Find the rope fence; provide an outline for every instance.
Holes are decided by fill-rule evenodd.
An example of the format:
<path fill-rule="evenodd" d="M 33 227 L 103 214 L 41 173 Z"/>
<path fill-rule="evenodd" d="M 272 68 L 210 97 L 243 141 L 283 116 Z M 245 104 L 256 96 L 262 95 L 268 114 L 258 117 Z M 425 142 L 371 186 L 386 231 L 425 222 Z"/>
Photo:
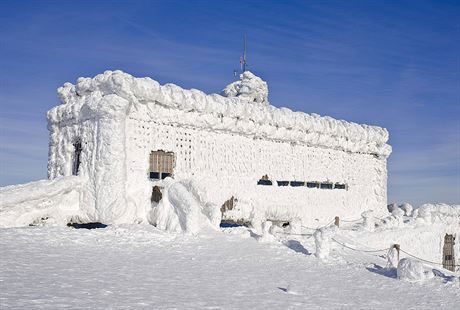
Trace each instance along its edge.
<path fill-rule="evenodd" d="M 301 225 L 301 227 L 306 229 L 315 230 L 315 231 L 329 226 L 336 221 L 334 220 L 331 221 L 324 225 L 319 227 L 315 228 L 310 227 Z"/>
<path fill-rule="evenodd" d="M 437 265 L 444 266 L 444 264 L 431 261 L 418 257 L 401 249 L 399 250 L 404 253 L 406 253 L 405 254 L 414 258 L 421 261 L 432 264 Z M 460 265 L 453 264 L 452 267 L 456 268 L 460 266 Z"/>
<path fill-rule="evenodd" d="M 344 247 L 354 251 L 369 253 L 384 252 L 389 250 L 390 248 L 381 249 L 375 250 L 365 250 L 353 248 L 345 244 L 340 242 L 333 238 L 331 238 L 333 241 Z"/>
<path fill-rule="evenodd" d="M 441 266 L 444 268 L 446 268 L 444 263 L 440 263 L 432 261 L 419 257 L 408 252 L 400 248 L 400 245 L 395 244 L 390 247 L 382 249 L 367 249 L 369 250 L 355 248 L 350 246 L 335 239 L 331 237 L 331 240 L 345 248 L 353 251 L 367 253 L 372 253 L 387 252 L 386 255 L 388 256 L 392 248 L 395 248 L 398 252 L 398 261 L 399 259 L 399 251 L 419 261 L 434 265 Z M 339 227 L 339 219 L 337 216 L 335 219 L 322 226 L 315 228 L 301 225 L 302 228 L 310 230 L 316 231 L 329 226 L 334 223 Z M 313 237 L 314 233 L 299 234 L 295 234 L 286 232 L 277 232 L 286 235 L 303 236 L 307 236 L 306 240 Z M 347 220 L 340 219 L 340 222 L 353 223 L 365 220 L 362 218 L 359 219 Z M 456 264 L 450 264 L 449 262 L 448 266 L 455 269 L 460 267 L 460 265 Z M 386 220 L 385 219 L 374 217 L 372 218 L 382 221 Z"/>

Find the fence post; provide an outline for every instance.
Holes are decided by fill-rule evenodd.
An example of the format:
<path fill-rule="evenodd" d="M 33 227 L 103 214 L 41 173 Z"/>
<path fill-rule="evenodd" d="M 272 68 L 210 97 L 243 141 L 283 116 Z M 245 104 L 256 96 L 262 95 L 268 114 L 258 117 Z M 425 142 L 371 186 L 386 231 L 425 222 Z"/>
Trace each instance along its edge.
<path fill-rule="evenodd" d="M 393 244 L 393 248 L 396 249 L 397 253 L 397 261 L 399 265 L 400 255 L 400 245 L 398 244 Z"/>
<path fill-rule="evenodd" d="M 337 215 L 335 218 L 335 221 L 334 222 L 335 226 L 339 227 L 340 223 L 340 219 Z"/>

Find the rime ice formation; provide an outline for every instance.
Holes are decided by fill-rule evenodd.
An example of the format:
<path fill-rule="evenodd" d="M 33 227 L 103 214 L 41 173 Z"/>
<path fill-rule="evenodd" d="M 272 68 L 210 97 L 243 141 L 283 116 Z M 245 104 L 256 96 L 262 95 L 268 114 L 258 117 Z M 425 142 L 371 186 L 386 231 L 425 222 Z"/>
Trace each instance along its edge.
<path fill-rule="evenodd" d="M 428 278 L 433 277 L 432 271 L 426 271 L 422 263 L 416 260 L 411 259 L 407 258 L 404 258 L 399 261 L 397 269 L 397 275 L 399 279 L 411 282 L 422 281 Z"/>
<path fill-rule="evenodd" d="M 65 83 L 58 91 L 61 104 L 48 111 L 48 127 L 50 132 L 48 174 L 49 179 L 55 180 L 75 174 L 79 176 L 79 187 L 74 189 L 77 212 L 65 216 L 78 222 L 125 223 L 153 223 L 166 229 L 198 231 L 203 214 L 214 226 L 223 219 L 260 226 L 265 220 L 286 221 L 299 221 L 305 225 L 329 222 L 334 216 L 357 217 L 365 210 L 373 209 L 376 216 L 385 213 L 387 179 L 386 160 L 391 152 L 386 128 L 358 124 L 272 106 L 268 101 L 268 88 L 265 82 L 248 71 L 242 74 L 240 80 L 225 87 L 224 96 L 213 94 L 208 95 L 196 89 L 185 90 L 173 84 L 162 85 L 149 78 L 136 78 L 120 71 L 107 71 L 92 78 L 79 78 L 76 84 Z M 161 165 L 154 152 L 163 152 L 171 155 L 171 171 L 161 175 L 172 176 L 177 183 L 168 186 L 168 181 L 151 179 L 160 177 L 159 172 L 152 171 L 152 165 Z M 158 186 L 166 198 L 160 203 L 153 202 L 153 186 Z M 188 215 L 198 220 L 189 222 Z"/>
<path fill-rule="evenodd" d="M 223 96 L 231 98 L 232 97 L 239 97 L 245 101 L 252 102 L 261 103 L 265 105 L 269 105 L 268 98 L 268 87 L 267 83 L 260 78 L 256 76 L 252 73 L 247 71 L 240 75 L 240 80 L 232 83 L 227 86 L 223 91 Z"/>
<path fill-rule="evenodd" d="M 332 225 L 330 226 L 324 227 L 315 231 L 313 235 L 315 240 L 315 247 L 316 249 L 315 256 L 319 258 L 324 259 L 328 257 L 330 252 L 331 244 L 332 240 L 331 239 L 336 233 L 338 229 L 336 225 Z"/>
<path fill-rule="evenodd" d="M 151 209 L 150 223 L 161 229 L 174 232 L 178 232 L 182 231 L 194 234 L 198 233 L 203 227 L 211 226 L 202 209 L 202 205 L 198 202 L 191 192 L 182 184 L 170 178 L 164 179 L 163 197 L 157 206 Z M 210 220 L 213 216 L 209 216 Z"/>

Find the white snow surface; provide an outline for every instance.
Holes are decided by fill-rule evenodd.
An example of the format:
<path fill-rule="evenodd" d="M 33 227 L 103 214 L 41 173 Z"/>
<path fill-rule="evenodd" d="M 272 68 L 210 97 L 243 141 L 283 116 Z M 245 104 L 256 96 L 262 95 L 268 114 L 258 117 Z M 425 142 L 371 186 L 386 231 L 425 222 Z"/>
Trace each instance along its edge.
<path fill-rule="evenodd" d="M 253 237 L 254 233 L 243 227 L 223 229 L 223 233 L 211 231 L 199 236 L 166 233 L 150 225 L 129 225 L 125 226 L 110 226 L 104 229 L 87 230 L 62 227 L 32 227 L 0 229 L 0 304 L 2 309 L 249 309 L 371 309 L 375 310 L 402 309 L 432 310 L 457 309 L 460 302 L 460 275 L 438 270 L 436 277 L 420 282 L 412 283 L 398 280 L 395 273 L 384 268 L 386 261 L 379 255 L 359 253 L 333 246 L 329 260 L 319 260 L 314 255 L 314 242 L 312 238 L 301 236 L 279 236 L 277 241 L 260 243 Z"/>

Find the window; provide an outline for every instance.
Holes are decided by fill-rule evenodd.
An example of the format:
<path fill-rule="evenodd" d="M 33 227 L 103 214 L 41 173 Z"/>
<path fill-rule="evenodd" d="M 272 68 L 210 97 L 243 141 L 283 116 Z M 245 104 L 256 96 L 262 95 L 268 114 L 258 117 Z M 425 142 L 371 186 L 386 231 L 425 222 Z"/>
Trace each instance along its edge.
<path fill-rule="evenodd" d="M 334 187 L 336 189 L 346 189 L 346 185 L 344 184 L 336 183 Z"/>
<path fill-rule="evenodd" d="M 277 181 L 278 186 L 288 186 L 289 185 L 289 181 Z"/>
<path fill-rule="evenodd" d="M 268 180 L 260 179 L 257 184 L 260 185 L 272 185 L 272 181 Z"/>
<path fill-rule="evenodd" d="M 297 181 L 291 181 L 290 184 L 292 187 L 297 187 L 306 185 L 305 184 L 305 182 Z"/>
<path fill-rule="evenodd" d="M 321 189 L 331 189 L 333 188 L 333 184 L 331 183 L 321 183 L 320 186 Z"/>
<path fill-rule="evenodd" d="M 74 148 L 74 153 L 72 171 L 72 175 L 78 175 L 81 157 L 82 146 L 80 141 L 77 141 L 77 142 L 73 144 Z"/>
<path fill-rule="evenodd" d="M 310 188 L 318 188 L 320 187 L 318 182 L 307 182 L 307 187 Z"/>
<path fill-rule="evenodd" d="M 257 184 L 260 185 L 271 185 L 273 184 L 271 180 L 270 181 L 268 175 L 264 175 L 258 182 Z"/>
<path fill-rule="evenodd" d="M 169 177 L 173 175 L 173 169 L 175 161 L 173 152 L 167 152 L 160 150 L 158 151 L 152 151 L 150 155 L 150 159 L 149 176 L 152 179 L 163 179 Z"/>

